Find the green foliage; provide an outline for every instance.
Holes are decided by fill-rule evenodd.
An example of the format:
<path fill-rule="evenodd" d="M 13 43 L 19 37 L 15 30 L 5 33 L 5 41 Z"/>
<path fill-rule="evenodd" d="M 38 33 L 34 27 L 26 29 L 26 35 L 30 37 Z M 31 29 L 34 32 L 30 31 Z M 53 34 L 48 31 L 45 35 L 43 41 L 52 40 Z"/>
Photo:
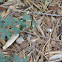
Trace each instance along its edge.
<path fill-rule="evenodd" d="M 12 19 L 12 21 L 9 15 L 6 21 L 6 19 L 2 20 L 4 21 L 4 26 L 8 26 L 7 25 L 13 26 L 15 22 L 15 18 Z"/>
<path fill-rule="evenodd" d="M 11 18 L 9 15 L 6 19 L 1 20 L 2 18 L 0 14 L 0 33 L 2 33 L 1 38 L 2 39 L 4 39 L 7 35 L 7 38 L 10 38 L 11 34 L 13 34 L 14 32 L 15 35 L 22 31 L 22 30 L 26 30 L 26 28 L 29 32 L 29 29 L 27 28 L 32 27 L 35 31 L 36 30 L 35 26 L 37 25 L 33 20 L 32 25 L 31 27 L 31 18 L 28 14 L 30 12 L 26 12 L 23 16 L 22 14 L 23 19 L 18 18 L 17 21 L 15 18 Z M 28 22 L 30 23 L 27 23 Z M 17 27 L 18 26 L 20 27 Z"/>
<path fill-rule="evenodd" d="M 14 57 L 13 62 L 21 62 L 21 60 L 19 56 L 14 55 Z"/>
<path fill-rule="evenodd" d="M 23 19 L 24 21 L 29 20 L 31 20 L 29 16 L 27 15 L 29 14 L 25 14 L 24 16 L 23 14 Z"/>
<path fill-rule="evenodd" d="M 13 55 L 13 57 L 14 58 L 7 56 L 4 57 L 4 53 L 3 55 L 2 51 L 0 51 L 0 62 L 11 62 L 9 60 L 13 61 L 14 62 L 27 62 L 28 58 L 29 57 L 23 58 L 25 57 L 21 58 L 19 56 Z"/>
<path fill-rule="evenodd" d="M 4 28 L 6 27 L 3 27 L 3 29 L 0 29 L 0 32 L 2 32 L 1 39 L 4 39 L 6 35 L 9 39 L 10 38 L 10 34 L 12 34 Z"/>
<path fill-rule="evenodd" d="M 32 24 L 33 30 L 36 30 L 35 26 L 38 24 L 33 20 Z"/>
<path fill-rule="evenodd" d="M 18 32 L 19 33 L 21 30 L 15 26 L 10 30 L 15 32 L 14 33 L 16 36 Z"/>
<path fill-rule="evenodd" d="M 2 17 L 0 14 L 0 21 Z"/>
<path fill-rule="evenodd" d="M 3 0 L 0 0 L 0 2 L 3 2 Z"/>
<path fill-rule="evenodd" d="M 23 21 L 19 18 L 18 17 L 17 25 L 21 25 L 21 27 L 24 23 L 24 21 Z"/>
<path fill-rule="evenodd" d="M 22 62 L 27 62 L 28 58 L 29 57 L 24 58 L 23 56 Z"/>
<path fill-rule="evenodd" d="M 29 57 L 24 58 L 24 56 L 21 60 L 19 56 L 14 55 L 14 59 L 13 60 L 12 58 L 13 62 L 27 62 L 28 58 Z"/>
<path fill-rule="evenodd" d="M 12 58 L 7 56 L 5 58 L 4 55 L 1 50 L 0 52 L 0 62 L 11 62 L 9 60 Z"/>
<path fill-rule="evenodd" d="M 3 23 L 2 25 L 2 21 L 0 21 L 0 27 L 2 27 Z"/>

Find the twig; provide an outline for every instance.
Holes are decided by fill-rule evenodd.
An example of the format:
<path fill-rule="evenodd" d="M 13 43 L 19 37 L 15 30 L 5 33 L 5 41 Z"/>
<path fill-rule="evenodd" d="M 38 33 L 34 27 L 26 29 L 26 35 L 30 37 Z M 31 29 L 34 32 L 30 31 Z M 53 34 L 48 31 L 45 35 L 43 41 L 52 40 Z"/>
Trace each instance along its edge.
<path fill-rule="evenodd" d="M 33 35 L 37 37 L 44 38 L 44 39 L 48 39 L 50 38 L 46 37 L 39 35 L 34 34 L 26 31 L 21 31 L 32 35 Z M 50 39 L 50 40 L 60 42 L 62 42 L 62 40 L 59 40 L 51 38 Z"/>
<path fill-rule="evenodd" d="M 28 13 L 31 14 L 42 15 L 53 16 L 58 17 L 62 17 L 62 15 L 52 14 L 45 13 L 33 12 Z M 0 5 L 0 7 L 8 8 L 9 9 L 14 11 L 15 12 L 25 12 L 27 11 L 18 10 L 6 7 L 2 5 Z"/>
<path fill-rule="evenodd" d="M 48 60 L 48 59 L 43 52 L 42 52 L 36 48 L 36 52 L 37 51 L 40 53 Z"/>

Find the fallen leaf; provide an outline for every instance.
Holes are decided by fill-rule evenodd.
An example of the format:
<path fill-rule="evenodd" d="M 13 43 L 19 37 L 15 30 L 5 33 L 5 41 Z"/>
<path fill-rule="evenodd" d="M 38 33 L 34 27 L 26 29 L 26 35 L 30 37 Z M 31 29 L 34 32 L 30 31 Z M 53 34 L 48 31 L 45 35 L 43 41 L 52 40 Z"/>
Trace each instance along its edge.
<path fill-rule="evenodd" d="M 48 9 L 51 10 L 55 10 L 59 8 L 56 6 L 49 6 Z"/>
<path fill-rule="evenodd" d="M 62 58 L 62 52 L 61 54 L 59 53 L 60 54 L 56 54 L 50 57 L 49 60 L 56 60 Z"/>
<path fill-rule="evenodd" d="M 1 40 L 0 38 L 0 43 L 1 41 L 2 45 L 5 45 L 6 41 L 5 40 Z"/>
<path fill-rule="evenodd" d="M 6 10 L 8 8 L 0 7 L 0 10 Z"/>
<path fill-rule="evenodd" d="M 22 49 L 28 47 L 29 45 L 29 43 L 25 41 L 21 43 L 20 46 Z"/>
<path fill-rule="evenodd" d="M 3 47 L 3 49 L 5 49 L 9 47 L 11 45 L 13 45 L 11 44 L 15 42 L 14 41 L 18 38 L 19 34 L 15 35 L 15 34 L 11 36 L 11 37 Z"/>

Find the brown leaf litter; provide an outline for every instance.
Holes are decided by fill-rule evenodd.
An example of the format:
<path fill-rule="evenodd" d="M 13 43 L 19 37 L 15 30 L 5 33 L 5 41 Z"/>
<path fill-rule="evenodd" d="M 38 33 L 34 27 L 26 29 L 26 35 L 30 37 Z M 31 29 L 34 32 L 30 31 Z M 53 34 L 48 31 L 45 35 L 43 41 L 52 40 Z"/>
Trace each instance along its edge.
<path fill-rule="evenodd" d="M 0 47 L 1 47 L 0 50 L 3 50 L 3 52 L 5 55 L 11 55 L 15 54 L 21 57 L 26 56 L 28 56 L 28 62 L 60 62 L 62 61 L 61 57 L 62 59 L 62 52 L 61 54 L 62 50 L 62 16 L 58 17 L 60 16 L 56 16 L 58 15 L 62 15 L 62 1 L 60 0 L 46 0 L 50 2 L 52 2 L 47 6 L 48 7 L 44 9 L 44 12 L 43 9 L 45 5 L 45 0 L 20 0 L 22 1 L 18 0 L 13 1 L 15 0 L 8 0 L 8 1 L 2 4 L 1 3 L 2 8 L 0 7 L 1 12 L 2 10 L 5 10 L 2 12 L 1 13 L 3 18 L 5 18 L 9 15 L 12 17 L 18 18 L 27 11 L 34 12 L 30 14 L 34 18 L 35 22 L 37 22 L 38 25 L 36 26 L 37 30 L 35 31 L 30 32 L 24 31 L 23 30 L 20 34 L 20 36 L 22 36 L 24 40 L 21 44 L 19 44 L 16 42 L 15 42 L 9 47 L 5 50 L 2 49 L 1 45 Z M 3 46 L 6 42 L 5 39 L 4 40 L 0 40 L 1 43 L 2 41 Z M 35 12 L 39 13 L 43 12 L 43 14 L 40 14 L 40 15 L 33 13 Z M 55 13 L 56 15 L 54 15 Z"/>

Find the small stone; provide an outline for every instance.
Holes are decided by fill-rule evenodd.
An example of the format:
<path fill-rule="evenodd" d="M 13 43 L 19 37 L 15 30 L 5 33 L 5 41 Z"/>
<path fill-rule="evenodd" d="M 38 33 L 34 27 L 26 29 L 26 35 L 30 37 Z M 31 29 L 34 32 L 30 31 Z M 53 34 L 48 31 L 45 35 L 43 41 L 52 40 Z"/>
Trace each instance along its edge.
<path fill-rule="evenodd" d="M 51 28 L 47 28 L 46 30 L 49 34 L 50 32 L 51 34 L 52 30 Z"/>
<path fill-rule="evenodd" d="M 21 44 L 24 40 L 22 36 L 20 36 L 16 41 L 16 43 Z"/>

